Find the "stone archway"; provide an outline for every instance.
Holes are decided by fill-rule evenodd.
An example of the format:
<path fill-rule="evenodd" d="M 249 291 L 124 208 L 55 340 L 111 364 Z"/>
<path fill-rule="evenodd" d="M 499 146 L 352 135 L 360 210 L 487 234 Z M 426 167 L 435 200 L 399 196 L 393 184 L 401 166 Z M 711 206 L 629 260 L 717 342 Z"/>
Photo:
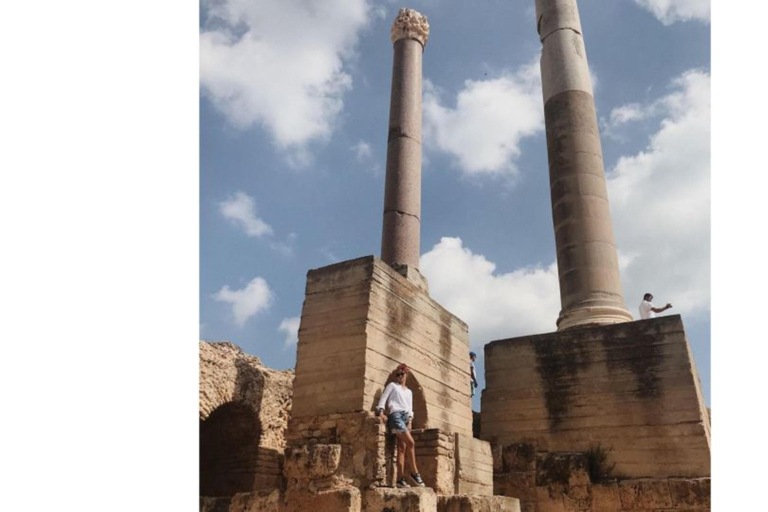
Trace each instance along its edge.
<path fill-rule="evenodd" d="M 261 428 L 257 413 L 254 409 L 244 402 L 229 402 L 220 406 L 210 413 L 207 418 L 200 421 L 200 496 L 231 496 L 239 492 L 249 492 L 253 490 L 257 469 Z"/>
<path fill-rule="evenodd" d="M 406 381 L 406 386 L 412 391 L 413 399 L 413 405 L 414 415 L 412 429 L 424 429 L 429 428 L 426 399 L 425 399 L 423 389 L 419 383 L 417 378 L 411 370 Z M 388 377 L 385 387 L 391 382 L 396 382 L 395 369 Z"/>

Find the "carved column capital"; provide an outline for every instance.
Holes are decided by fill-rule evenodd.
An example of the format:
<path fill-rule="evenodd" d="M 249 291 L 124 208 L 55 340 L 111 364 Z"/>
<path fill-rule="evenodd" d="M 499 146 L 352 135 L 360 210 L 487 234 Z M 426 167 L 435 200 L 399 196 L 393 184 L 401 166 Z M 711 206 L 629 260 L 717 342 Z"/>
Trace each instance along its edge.
<path fill-rule="evenodd" d="M 404 38 L 414 39 L 420 42 L 423 47 L 426 45 L 429 35 L 429 25 L 426 16 L 413 9 L 401 8 L 391 28 L 391 41 L 393 44 L 397 41 Z"/>

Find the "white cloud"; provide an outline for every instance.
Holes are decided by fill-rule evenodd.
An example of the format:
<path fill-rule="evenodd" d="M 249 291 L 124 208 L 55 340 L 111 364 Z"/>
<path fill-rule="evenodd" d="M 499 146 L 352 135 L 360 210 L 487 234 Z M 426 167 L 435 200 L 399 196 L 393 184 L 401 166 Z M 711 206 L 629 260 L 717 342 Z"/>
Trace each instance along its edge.
<path fill-rule="evenodd" d="M 290 233 L 287 237 L 285 242 L 273 241 L 269 243 L 270 248 L 283 255 L 289 257 L 293 256 L 295 253 L 295 247 L 296 243 L 297 235 L 296 233 Z"/>
<path fill-rule="evenodd" d="M 647 120 L 666 113 L 666 109 L 661 100 L 653 103 L 642 105 L 638 103 L 632 103 L 613 108 L 610 113 L 608 119 L 600 117 L 601 134 L 606 137 L 625 142 L 625 138 L 621 134 L 622 129 L 627 125 L 631 123 Z"/>
<path fill-rule="evenodd" d="M 638 104 L 634 103 L 632 104 L 624 105 L 613 109 L 610 114 L 610 126 L 617 127 L 629 123 L 629 122 L 641 120 L 647 117 L 649 113 L 648 109 L 644 109 Z"/>
<path fill-rule="evenodd" d="M 355 154 L 359 163 L 371 157 L 371 149 L 370 144 L 364 141 L 360 140 L 359 142 L 350 148 Z"/>
<path fill-rule="evenodd" d="M 703 71 L 688 71 L 673 81 L 671 92 L 643 110 L 654 109 L 664 116 L 656 132 L 650 136 L 647 148 L 637 154 L 621 157 L 607 175 L 612 212 L 618 247 L 626 262 L 622 274 L 625 297 L 631 312 L 637 316 L 636 307 L 644 293 L 650 291 L 661 302 L 672 302 L 676 308 L 672 312 L 687 314 L 700 314 L 709 312 L 710 281 L 710 76 Z"/>
<path fill-rule="evenodd" d="M 441 93 L 426 79 L 423 107 L 424 115 L 424 140 L 426 148 L 441 150 L 453 156 L 456 163 L 465 175 L 492 174 L 504 174 L 513 176 L 517 174 L 515 162 L 520 155 L 520 140 L 544 130 L 539 68 L 538 61 L 520 68 L 516 73 L 504 75 L 494 79 L 477 81 L 467 80 L 456 98 L 455 107 L 444 106 L 441 102 Z"/>
<path fill-rule="evenodd" d="M 644 292 L 651 291 L 660 303 L 672 302 L 675 307 L 671 312 L 686 315 L 703 315 L 709 313 L 710 231 L 710 180 L 710 77 L 702 71 L 689 71 L 673 81 L 671 92 L 651 104 L 631 106 L 623 111 L 652 112 L 663 117 L 656 132 L 650 136 L 648 148 L 638 154 L 622 157 L 608 175 L 609 192 L 618 246 L 623 288 L 629 310 L 637 317 L 636 309 Z M 460 238 L 443 238 L 440 242 L 421 257 L 420 268 L 429 281 L 431 295 L 450 311 L 469 324 L 472 345 L 477 348 L 494 339 L 554 331 L 560 305 L 556 264 L 521 268 L 505 274 L 498 274 L 494 263 L 464 247 Z"/>
<path fill-rule="evenodd" d="M 464 247 L 460 238 L 443 237 L 430 251 L 420 257 L 420 270 L 428 279 L 431 296 L 442 305 L 469 325 L 471 345 L 478 348 L 491 340 L 524 335 L 554 331 L 560 308 L 557 268 L 554 262 L 547 267 L 537 266 L 521 268 L 505 274 L 498 274 L 494 263 Z"/>
<path fill-rule="evenodd" d="M 298 340 L 298 332 L 300 324 L 300 317 L 290 317 L 288 318 L 284 318 L 277 330 L 285 334 L 285 339 L 284 346 L 288 347 L 296 345 Z"/>
<path fill-rule="evenodd" d="M 240 290 L 232 290 L 226 285 L 213 295 L 214 300 L 221 302 L 225 302 L 232 305 L 232 313 L 235 319 L 235 323 L 241 327 L 254 315 L 260 311 L 268 309 L 271 304 L 274 294 L 265 280 L 260 277 L 254 277 L 246 287 Z"/>
<path fill-rule="evenodd" d="M 222 215 L 234 224 L 243 229 L 248 236 L 257 238 L 266 235 L 272 234 L 272 228 L 256 215 L 256 207 L 254 199 L 250 196 L 238 190 L 235 194 L 226 200 L 219 203 L 219 210 Z"/>
<path fill-rule="evenodd" d="M 709 23 L 710 19 L 710 0 L 634 0 L 637 4 L 653 13 L 655 17 L 661 21 L 664 25 L 670 25 L 676 21 L 698 20 Z"/>
<path fill-rule="evenodd" d="M 200 75 L 204 94 L 235 125 L 241 127 L 260 125 L 270 132 L 277 146 L 286 151 L 291 163 L 305 166 L 311 159 L 307 143 L 328 138 L 343 107 L 343 94 L 352 87 L 351 77 L 344 71 L 344 63 L 354 52 L 360 32 L 372 17 L 381 15 L 381 10 L 372 9 L 368 0 L 328 0 L 321 2 L 304 2 L 288 0 L 206 0 L 207 14 L 205 26 L 200 37 Z"/>

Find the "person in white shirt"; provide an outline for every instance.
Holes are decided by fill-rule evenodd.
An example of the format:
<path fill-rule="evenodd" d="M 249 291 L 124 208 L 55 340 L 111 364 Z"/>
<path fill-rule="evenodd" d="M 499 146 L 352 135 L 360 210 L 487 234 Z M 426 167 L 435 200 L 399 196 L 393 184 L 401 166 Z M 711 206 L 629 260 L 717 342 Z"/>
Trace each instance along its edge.
<path fill-rule="evenodd" d="M 668 303 L 663 307 L 661 308 L 654 307 L 651 301 L 653 300 L 653 295 L 650 293 L 646 293 L 639 307 L 640 318 L 643 319 L 656 318 L 656 313 L 660 313 L 672 308 L 672 304 Z"/>
<path fill-rule="evenodd" d="M 475 367 L 474 363 L 476 359 L 476 352 L 470 352 L 470 377 L 471 397 L 474 397 L 475 393 L 475 389 L 479 387 L 478 382 L 476 378 Z"/>
<path fill-rule="evenodd" d="M 399 478 L 397 482 L 397 487 L 410 487 L 405 478 L 405 460 L 407 452 L 410 465 L 413 471 L 410 476 L 416 484 L 421 487 L 425 485 L 420 475 L 416 464 L 415 449 L 415 443 L 411 434 L 413 415 L 413 402 L 412 391 L 406 387 L 406 382 L 409 370 L 405 364 L 400 364 L 395 371 L 396 381 L 388 384 L 381 396 L 375 413 L 380 419 L 382 423 L 386 422 L 388 431 L 397 436 L 397 461 Z M 386 411 L 386 415 L 382 414 Z"/>

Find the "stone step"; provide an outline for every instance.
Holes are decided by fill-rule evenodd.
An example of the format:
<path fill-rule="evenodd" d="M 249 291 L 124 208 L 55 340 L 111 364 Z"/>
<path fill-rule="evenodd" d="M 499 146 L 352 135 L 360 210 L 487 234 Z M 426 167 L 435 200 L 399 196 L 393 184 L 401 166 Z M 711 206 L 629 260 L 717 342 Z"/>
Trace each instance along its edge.
<path fill-rule="evenodd" d="M 437 512 L 437 496 L 432 488 L 424 487 L 413 487 L 411 488 L 378 488 L 365 491 L 363 497 L 363 503 L 362 512 L 381 512 L 385 510 L 389 512 Z"/>
<path fill-rule="evenodd" d="M 521 512 L 521 502 L 516 498 L 500 496 L 458 495 L 439 495 L 437 503 L 437 512 Z"/>

